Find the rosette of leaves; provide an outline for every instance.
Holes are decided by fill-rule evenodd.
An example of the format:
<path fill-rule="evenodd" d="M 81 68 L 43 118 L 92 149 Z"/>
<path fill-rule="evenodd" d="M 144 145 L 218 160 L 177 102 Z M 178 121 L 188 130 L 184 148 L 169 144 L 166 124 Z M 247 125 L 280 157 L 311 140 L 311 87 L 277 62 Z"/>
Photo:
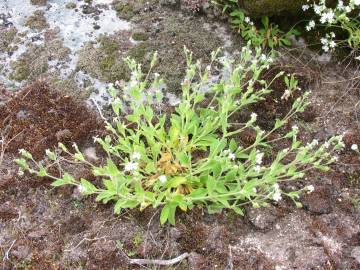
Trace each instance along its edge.
<path fill-rule="evenodd" d="M 236 66 L 232 60 L 218 57 L 219 51 L 212 53 L 211 64 L 204 69 L 199 61 L 194 63 L 190 52 L 186 50 L 187 68 L 185 77 L 182 84 L 182 96 L 173 113 L 162 114 L 155 110 L 156 104 L 160 105 L 163 97 L 162 88 L 163 82 L 159 75 L 151 76 L 151 68 L 148 74 L 143 74 L 140 66 L 134 60 L 126 59 L 131 71 L 131 79 L 117 88 L 111 86 L 109 90 L 112 97 L 111 103 L 114 115 L 106 124 L 109 135 L 103 138 L 95 138 L 107 155 L 103 164 L 94 164 L 87 160 L 76 145 L 70 150 L 60 143 L 60 150 L 47 152 L 48 162 L 36 162 L 27 151 L 21 150 L 22 158 L 16 160 L 21 169 L 40 176 L 54 179 L 53 186 L 72 185 L 77 186 L 84 195 L 96 194 L 96 201 L 105 203 L 113 201 L 115 213 L 120 213 L 122 209 L 135 208 L 143 209 L 147 207 L 161 208 L 160 220 L 162 224 L 168 221 L 174 225 L 176 209 L 187 211 L 195 207 L 205 207 L 211 214 L 228 208 L 243 216 L 243 206 L 249 204 L 255 207 L 265 206 L 272 201 L 277 201 L 282 197 L 289 197 L 299 206 L 298 197 L 301 190 L 288 192 L 282 189 L 282 183 L 302 178 L 305 172 L 314 168 L 326 170 L 328 165 L 333 161 L 332 152 L 341 147 L 341 137 L 333 137 L 323 145 L 319 145 L 315 142 L 303 146 L 297 138 L 297 127 L 273 139 L 271 135 L 279 131 L 296 113 L 304 111 L 307 104 L 308 92 L 295 100 L 291 109 L 283 119 L 277 119 L 271 131 L 262 131 L 256 124 L 256 114 L 252 114 L 245 122 L 234 121 L 235 115 L 250 105 L 263 99 L 265 95 L 271 91 L 271 84 L 261 80 L 260 76 L 271 65 L 272 59 L 262 53 L 260 48 L 253 51 L 249 45 L 241 51 L 240 61 Z M 64 155 L 89 167 L 95 177 L 102 181 L 102 185 L 97 185 L 86 179 L 77 179 L 68 173 L 63 173 L 59 178 L 50 174 L 49 169 L 64 162 Z M 246 129 L 252 129 L 255 135 L 251 145 L 242 145 L 235 137 Z M 294 91 L 297 85 L 293 78 L 287 78 L 288 89 L 287 95 Z M 287 149 L 274 148 L 274 144 L 282 140 L 289 142 Z M 157 62 L 155 54 L 151 66 Z M 210 75 L 217 68 L 217 76 Z"/>

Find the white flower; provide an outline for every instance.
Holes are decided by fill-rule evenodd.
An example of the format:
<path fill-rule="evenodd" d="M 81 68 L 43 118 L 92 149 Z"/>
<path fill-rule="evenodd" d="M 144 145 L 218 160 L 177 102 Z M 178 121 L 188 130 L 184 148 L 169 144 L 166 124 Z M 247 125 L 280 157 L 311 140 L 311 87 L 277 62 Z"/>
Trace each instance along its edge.
<path fill-rule="evenodd" d="M 330 144 L 327 140 L 324 144 L 324 146 L 327 150 L 330 146 Z"/>
<path fill-rule="evenodd" d="M 328 40 L 325 38 L 321 38 L 320 40 L 321 44 L 325 44 L 324 45 L 328 43 Z"/>
<path fill-rule="evenodd" d="M 261 169 L 260 165 L 256 165 L 254 168 L 254 170 L 257 174 L 258 173 L 262 170 Z"/>
<path fill-rule="evenodd" d="M 24 172 L 20 167 L 17 174 L 20 176 L 23 176 L 24 174 Z"/>
<path fill-rule="evenodd" d="M 355 151 L 358 151 L 358 145 L 356 144 L 352 144 L 351 149 Z"/>
<path fill-rule="evenodd" d="M 360 0 L 353 0 L 354 5 L 360 5 Z"/>
<path fill-rule="evenodd" d="M 254 122 L 255 122 L 257 118 L 257 114 L 253 112 L 252 114 L 251 112 L 251 120 L 249 121 Z"/>
<path fill-rule="evenodd" d="M 274 189 L 277 190 L 279 189 L 279 184 L 277 183 L 276 182 L 273 186 Z"/>
<path fill-rule="evenodd" d="M 326 12 L 321 15 L 320 22 L 323 23 L 327 23 L 325 22 L 332 23 L 334 21 L 334 17 L 335 15 L 333 11 L 331 10 L 327 12 Z"/>
<path fill-rule="evenodd" d="M 131 159 L 135 160 L 139 160 L 141 158 L 141 154 L 139 152 L 135 152 L 131 155 Z"/>
<path fill-rule="evenodd" d="M 228 155 L 229 159 L 231 160 L 235 160 L 236 159 L 236 155 L 235 154 L 230 152 Z"/>
<path fill-rule="evenodd" d="M 314 4 L 314 11 L 316 14 L 320 14 L 321 13 L 322 7 L 319 5 Z"/>
<path fill-rule="evenodd" d="M 309 9 L 309 5 L 306 4 L 302 6 L 303 11 L 305 11 Z"/>
<path fill-rule="evenodd" d="M 330 41 L 329 46 L 331 48 L 335 48 L 336 46 L 336 45 L 335 41 Z"/>
<path fill-rule="evenodd" d="M 278 189 L 273 195 L 272 197 L 274 201 L 278 202 L 279 201 L 282 199 L 281 194 L 281 193 Z"/>
<path fill-rule="evenodd" d="M 245 17 L 244 21 L 247 23 L 250 23 L 250 18 L 249 17 Z"/>
<path fill-rule="evenodd" d="M 125 164 L 124 170 L 127 171 L 133 171 L 137 169 L 138 167 L 138 163 L 136 162 L 129 162 Z"/>
<path fill-rule="evenodd" d="M 260 165 L 262 163 L 262 159 L 264 155 L 264 153 L 262 153 L 258 151 L 257 150 L 255 160 L 257 165 Z"/>
<path fill-rule="evenodd" d="M 310 185 L 306 187 L 307 193 L 312 193 L 314 190 L 315 189 L 313 185 Z"/>
<path fill-rule="evenodd" d="M 167 181 L 167 177 L 165 175 L 161 175 L 160 177 L 159 175 L 159 181 L 163 184 Z"/>

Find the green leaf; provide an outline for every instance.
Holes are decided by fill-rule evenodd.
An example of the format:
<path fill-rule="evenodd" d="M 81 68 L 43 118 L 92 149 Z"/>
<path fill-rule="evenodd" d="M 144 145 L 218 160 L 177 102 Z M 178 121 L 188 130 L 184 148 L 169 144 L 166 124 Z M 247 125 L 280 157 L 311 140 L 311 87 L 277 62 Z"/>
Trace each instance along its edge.
<path fill-rule="evenodd" d="M 88 180 L 81 178 L 81 181 L 80 179 L 82 190 L 83 188 L 82 194 L 87 195 L 93 194 L 93 193 L 97 192 L 98 189 L 91 183 Z"/>
<path fill-rule="evenodd" d="M 212 194 L 216 187 L 217 182 L 216 182 L 215 178 L 211 177 L 209 177 L 206 183 L 207 192 L 210 194 Z"/>
<path fill-rule="evenodd" d="M 169 216 L 170 210 L 170 209 L 169 205 L 165 205 L 162 209 L 160 216 L 160 222 L 162 226 L 167 220 Z"/>
<path fill-rule="evenodd" d="M 169 188 L 175 188 L 182 184 L 184 184 L 188 181 L 187 180 L 185 177 L 177 176 L 178 177 L 174 177 L 170 179 L 170 180 L 166 182 L 166 187 Z"/>

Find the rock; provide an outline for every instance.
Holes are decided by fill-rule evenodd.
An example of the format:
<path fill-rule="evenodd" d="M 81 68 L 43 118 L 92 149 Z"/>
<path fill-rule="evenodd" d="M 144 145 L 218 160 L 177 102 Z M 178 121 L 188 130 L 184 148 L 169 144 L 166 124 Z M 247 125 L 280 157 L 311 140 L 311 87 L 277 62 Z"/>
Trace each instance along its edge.
<path fill-rule="evenodd" d="M 303 198 L 302 202 L 305 208 L 314 213 L 319 214 L 327 214 L 331 212 L 333 208 L 332 203 L 332 197 L 329 188 L 325 187 L 319 187 L 317 190 L 309 194 L 305 194 Z"/>
<path fill-rule="evenodd" d="M 278 217 L 276 212 L 276 208 L 272 206 L 273 207 L 261 208 L 251 208 L 247 213 L 247 215 L 250 221 L 256 228 L 261 230 L 270 229 L 270 228 L 277 219 Z"/>
<path fill-rule="evenodd" d="M 285 0 L 238 0 L 238 5 L 246 11 L 249 15 L 254 16 L 268 16 L 285 14 L 288 15 L 295 15 L 300 13 L 302 5 L 306 4 L 308 0 L 291 0 L 293 1 Z"/>
<path fill-rule="evenodd" d="M 32 5 L 36 5 L 45 6 L 47 4 L 47 0 L 30 0 L 30 2 Z"/>
<path fill-rule="evenodd" d="M 360 246 L 357 246 L 353 248 L 351 252 L 351 257 L 353 257 L 360 265 Z"/>

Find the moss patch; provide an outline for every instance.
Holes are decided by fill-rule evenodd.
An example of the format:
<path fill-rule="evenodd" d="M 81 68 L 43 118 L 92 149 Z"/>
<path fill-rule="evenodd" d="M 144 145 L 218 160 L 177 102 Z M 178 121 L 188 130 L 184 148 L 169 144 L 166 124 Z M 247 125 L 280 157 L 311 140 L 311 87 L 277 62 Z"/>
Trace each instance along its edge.
<path fill-rule="evenodd" d="M 13 49 L 10 46 L 10 45 L 14 40 L 17 33 L 17 29 L 15 27 L 11 27 L 9 28 L 0 28 L 0 52 L 5 52 L 5 51 L 9 52 Z"/>
<path fill-rule="evenodd" d="M 36 10 L 32 15 L 27 18 L 25 25 L 31 29 L 42 30 L 49 27 L 49 24 L 48 24 L 44 15 L 44 12 L 42 11 Z"/>

